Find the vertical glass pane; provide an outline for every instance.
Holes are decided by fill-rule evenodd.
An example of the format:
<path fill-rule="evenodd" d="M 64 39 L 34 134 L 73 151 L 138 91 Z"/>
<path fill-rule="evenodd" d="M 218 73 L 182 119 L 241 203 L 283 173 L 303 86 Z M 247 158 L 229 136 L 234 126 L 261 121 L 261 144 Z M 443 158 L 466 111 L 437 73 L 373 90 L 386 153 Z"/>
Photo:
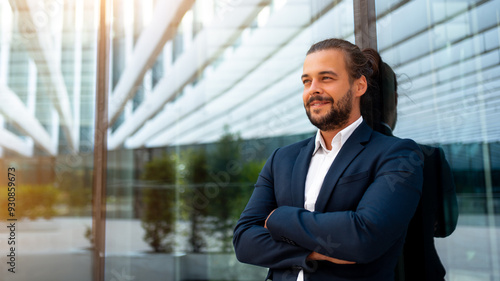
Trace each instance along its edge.
<path fill-rule="evenodd" d="M 91 231 L 92 222 L 91 211 L 94 127 L 95 62 L 98 6 L 95 1 L 50 0 L 38 1 L 1 0 L 0 5 L 0 217 L 1 222 L 0 239 L 0 274 L 2 280 L 91 280 L 92 267 L 90 250 L 92 246 Z"/>
<path fill-rule="evenodd" d="M 338 37 L 354 41 L 353 7 L 351 1 L 297 1 L 275 0 L 264 6 L 258 1 L 201 0 L 197 1 L 164 0 L 134 1 L 115 0 L 113 30 L 113 90 L 109 100 L 112 131 L 109 136 L 106 261 L 106 279 L 134 280 L 263 280 L 268 270 L 239 263 L 235 257 L 231 240 L 233 228 L 253 189 L 253 185 L 266 159 L 276 148 L 311 136 L 315 131 L 305 115 L 301 98 L 302 86 L 300 79 L 305 53 L 311 44 L 325 38 Z"/>
<path fill-rule="evenodd" d="M 418 142 L 442 147 L 451 166 L 458 194 L 459 214 L 458 227 L 452 235 L 444 239 L 436 238 L 435 242 L 440 257 L 447 271 L 447 280 L 500 280 L 500 208 L 500 191 L 498 177 L 498 152 L 500 137 L 499 112 L 500 96 L 500 55 L 499 24 L 500 0 L 488 1 L 392 1 L 376 0 L 377 18 L 378 47 L 383 59 L 394 68 L 399 80 L 398 121 L 395 132 L 397 136 L 411 138 Z"/>

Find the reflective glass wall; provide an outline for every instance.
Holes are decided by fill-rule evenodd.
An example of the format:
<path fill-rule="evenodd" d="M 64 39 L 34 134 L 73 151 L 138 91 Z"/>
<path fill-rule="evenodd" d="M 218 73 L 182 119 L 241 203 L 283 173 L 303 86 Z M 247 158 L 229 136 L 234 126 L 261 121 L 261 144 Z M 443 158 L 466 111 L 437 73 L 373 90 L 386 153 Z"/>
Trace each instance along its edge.
<path fill-rule="evenodd" d="M 411 138 L 418 142 L 442 147 L 453 171 L 459 201 L 459 217 L 457 229 L 450 237 L 435 240 L 439 255 L 447 271 L 447 280 L 500 280 L 500 188 L 499 167 L 500 115 L 500 26 L 500 1 L 384 1 L 376 0 L 378 48 L 384 60 L 394 68 L 399 81 L 398 120 L 395 132 L 397 136 Z M 412 24 L 400 24 L 405 21 Z"/>
<path fill-rule="evenodd" d="M 109 103 L 112 128 L 109 138 L 106 261 L 106 279 L 119 275 L 142 280 L 264 280 L 267 269 L 241 264 L 236 260 L 232 244 L 232 230 L 253 189 L 253 185 L 266 159 L 275 148 L 301 139 L 315 130 L 304 115 L 301 98 L 302 86 L 300 79 L 304 54 L 313 42 L 330 37 L 340 37 L 354 42 L 353 4 L 348 1 L 120 1 L 114 0 L 114 17 L 125 19 L 113 22 L 113 89 Z M 172 30 L 172 22 L 180 23 Z"/>
<path fill-rule="evenodd" d="M 97 17 L 99 12 L 95 1 L 57 1 L 1 0 L 0 5 L 0 210 L 0 280 L 90 280 L 92 269 L 91 255 L 92 241 L 91 237 L 92 223 L 91 215 L 94 126 L 96 50 Z"/>
<path fill-rule="evenodd" d="M 106 63 L 109 67 L 107 154 L 107 178 L 105 202 L 105 217 L 105 236 L 94 238 L 92 227 L 92 204 L 100 195 L 92 193 L 94 166 L 96 96 L 98 29 L 107 28 L 98 23 L 100 0 L 0 0 L 0 198 L 0 280 L 93 280 L 92 273 L 98 263 L 103 262 L 105 274 L 96 280 L 264 280 L 267 270 L 239 263 L 235 258 L 231 242 L 232 230 L 252 191 L 254 182 L 264 162 L 274 149 L 311 136 L 316 131 L 305 115 L 301 99 L 302 87 L 300 79 L 305 53 L 312 43 L 333 36 L 355 42 L 355 35 L 375 37 L 381 56 L 396 72 L 399 84 L 398 117 L 395 135 L 442 147 L 453 170 L 458 193 L 460 215 L 457 229 L 450 237 L 435 240 L 448 280 L 500 280 L 499 183 L 499 90 L 500 0 L 480 1 L 375 1 L 371 12 L 375 17 L 376 35 L 355 30 L 355 23 L 364 13 L 354 12 L 360 1 L 314 0 L 114 0 L 108 1 L 110 37 Z M 91 259 L 96 239 L 105 239 L 104 261 Z"/>

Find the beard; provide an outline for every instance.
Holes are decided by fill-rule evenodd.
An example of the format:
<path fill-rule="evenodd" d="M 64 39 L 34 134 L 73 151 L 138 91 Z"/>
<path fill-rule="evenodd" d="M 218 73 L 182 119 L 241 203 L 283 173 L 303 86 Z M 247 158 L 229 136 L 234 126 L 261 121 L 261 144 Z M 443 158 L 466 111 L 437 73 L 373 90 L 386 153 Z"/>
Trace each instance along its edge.
<path fill-rule="evenodd" d="M 307 116 L 312 124 L 322 131 L 328 131 L 335 130 L 341 128 L 346 125 L 349 119 L 352 108 L 352 96 L 350 88 L 335 104 L 334 100 L 329 96 L 325 97 L 319 96 L 312 96 L 307 102 L 305 106 Z M 330 111 L 323 116 L 312 116 L 310 107 L 310 103 L 314 101 L 326 101 L 330 102 L 331 106 Z M 313 112 L 318 113 L 321 111 L 319 110 L 314 110 L 313 108 Z"/>

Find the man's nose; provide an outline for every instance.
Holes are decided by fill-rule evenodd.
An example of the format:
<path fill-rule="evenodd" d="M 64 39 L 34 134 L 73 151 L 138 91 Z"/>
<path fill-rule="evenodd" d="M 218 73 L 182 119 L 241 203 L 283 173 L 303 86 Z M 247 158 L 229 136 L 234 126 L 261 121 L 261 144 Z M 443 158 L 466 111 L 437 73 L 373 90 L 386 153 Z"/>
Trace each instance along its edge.
<path fill-rule="evenodd" d="M 320 84 L 315 80 L 314 79 L 311 83 L 311 87 L 310 85 L 308 93 L 310 95 L 318 94 L 320 94 L 322 93 L 322 89 Z"/>

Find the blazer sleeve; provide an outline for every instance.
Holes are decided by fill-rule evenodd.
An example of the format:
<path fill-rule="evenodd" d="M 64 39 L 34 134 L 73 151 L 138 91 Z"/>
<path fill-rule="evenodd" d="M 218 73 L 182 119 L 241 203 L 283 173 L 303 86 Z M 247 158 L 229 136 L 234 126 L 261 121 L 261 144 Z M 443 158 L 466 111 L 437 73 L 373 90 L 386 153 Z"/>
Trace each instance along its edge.
<path fill-rule="evenodd" d="M 373 181 L 368 187 L 362 197 L 355 211 L 324 212 L 326 213 L 311 212 L 301 208 L 286 206 L 278 207 L 267 221 L 267 226 L 274 240 L 279 240 L 285 237 L 293 241 L 299 246 L 332 257 L 362 263 L 369 263 L 381 256 L 392 246 L 404 236 L 409 222 L 415 211 L 421 194 L 423 156 L 415 142 L 408 140 L 399 140 L 391 146 L 386 148 L 380 159 L 371 159 L 380 163 L 375 168 Z M 357 159 L 361 161 L 369 161 L 370 159 Z"/>
<path fill-rule="evenodd" d="M 263 227 L 267 217 L 277 206 L 274 193 L 272 167 L 273 160 L 277 150 L 276 150 L 267 161 L 260 174 L 256 183 L 254 191 L 234 230 L 233 243 L 237 259 L 241 262 L 266 267 L 273 269 L 280 268 L 298 268 L 311 269 L 311 265 L 306 262 L 306 258 L 312 252 L 299 246 L 280 241 L 274 240 L 267 229 Z"/>

